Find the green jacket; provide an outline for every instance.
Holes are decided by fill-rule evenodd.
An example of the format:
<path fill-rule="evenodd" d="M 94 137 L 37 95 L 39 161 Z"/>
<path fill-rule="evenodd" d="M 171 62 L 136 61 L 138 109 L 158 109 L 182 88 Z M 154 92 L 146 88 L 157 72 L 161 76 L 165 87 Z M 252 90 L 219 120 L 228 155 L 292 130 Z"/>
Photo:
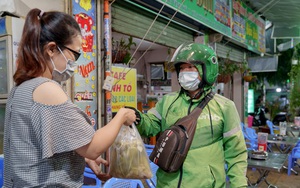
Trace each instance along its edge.
<path fill-rule="evenodd" d="M 227 164 L 227 175 L 230 179 L 230 183 L 231 187 L 247 187 L 246 171 L 247 169 L 247 150 L 241 129 L 239 116 L 233 101 L 230 100 L 216 93 L 214 97 L 203 110 L 197 121 L 198 123 L 192 144 L 183 166 L 183 176 L 181 184 L 181 188 L 200 188 L 225 187 L 226 179 L 226 175 L 224 167 L 225 163 Z M 148 111 L 146 115 L 141 113 L 141 123 L 137 126 L 141 135 L 146 136 L 154 136 L 171 126 L 179 119 L 187 115 L 190 107 L 190 112 L 196 107 L 203 97 L 191 100 L 185 93 L 181 92 L 166 94 L 161 100 L 157 102 L 156 106 Z M 161 169 L 157 170 L 157 188 L 177 187 L 180 171 L 172 173 L 165 172 Z M 212 127 L 210 121 L 210 117 L 212 122 Z"/>

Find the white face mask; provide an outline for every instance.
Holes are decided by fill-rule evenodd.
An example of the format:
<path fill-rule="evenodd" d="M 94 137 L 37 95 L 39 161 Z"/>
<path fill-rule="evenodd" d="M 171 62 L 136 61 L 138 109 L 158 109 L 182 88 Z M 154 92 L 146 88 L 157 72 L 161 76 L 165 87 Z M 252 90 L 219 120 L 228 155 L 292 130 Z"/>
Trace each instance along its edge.
<path fill-rule="evenodd" d="M 191 71 L 187 71 L 185 72 L 181 72 L 179 73 L 179 77 L 178 79 L 180 84 L 184 89 L 189 91 L 193 91 L 197 90 L 199 85 L 200 81 L 198 77 L 199 76 L 198 72 Z"/>
<path fill-rule="evenodd" d="M 58 47 L 59 50 L 61 54 L 62 54 L 66 61 L 67 61 L 65 70 L 61 71 L 57 70 L 53 61 L 51 57 L 50 59 L 54 68 L 52 72 L 52 79 L 60 83 L 61 82 L 68 80 L 69 78 L 73 76 L 75 68 L 77 65 L 76 61 L 69 59 L 68 60 L 62 52 L 60 48 Z"/>

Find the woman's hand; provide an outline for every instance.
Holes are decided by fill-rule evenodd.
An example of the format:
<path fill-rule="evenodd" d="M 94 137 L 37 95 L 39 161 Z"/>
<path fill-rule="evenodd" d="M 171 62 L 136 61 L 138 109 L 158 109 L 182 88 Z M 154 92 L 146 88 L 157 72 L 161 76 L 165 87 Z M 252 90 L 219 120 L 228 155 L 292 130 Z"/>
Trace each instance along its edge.
<path fill-rule="evenodd" d="M 100 180 L 105 181 L 111 178 L 112 177 L 108 174 L 104 173 L 102 173 L 100 166 L 102 164 L 106 166 L 109 166 L 109 162 L 99 156 L 96 160 L 92 160 L 85 158 L 85 160 L 89 167 Z"/>
<path fill-rule="evenodd" d="M 116 116 L 118 116 L 122 118 L 123 118 L 124 123 L 123 124 L 128 126 L 133 124 L 136 120 L 136 115 L 134 110 L 127 108 L 122 108 L 117 112 Z"/>
<path fill-rule="evenodd" d="M 138 110 L 135 108 L 129 106 L 125 106 L 125 108 L 127 108 L 131 109 L 135 111 L 136 119 L 135 123 L 134 121 L 135 125 L 138 125 L 139 124 L 141 120 L 141 116 Z"/>

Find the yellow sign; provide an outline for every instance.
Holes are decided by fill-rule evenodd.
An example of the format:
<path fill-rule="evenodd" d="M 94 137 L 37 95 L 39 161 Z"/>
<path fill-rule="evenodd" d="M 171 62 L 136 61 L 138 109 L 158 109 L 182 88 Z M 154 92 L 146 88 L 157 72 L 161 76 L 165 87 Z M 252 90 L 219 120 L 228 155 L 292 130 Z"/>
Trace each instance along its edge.
<path fill-rule="evenodd" d="M 136 69 L 130 68 L 112 66 L 112 76 L 114 79 L 114 84 L 112 88 L 112 113 L 116 112 L 121 108 L 125 106 L 130 106 L 136 108 L 137 108 L 137 89 L 136 84 L 137 86 L 136 75 Z"/>

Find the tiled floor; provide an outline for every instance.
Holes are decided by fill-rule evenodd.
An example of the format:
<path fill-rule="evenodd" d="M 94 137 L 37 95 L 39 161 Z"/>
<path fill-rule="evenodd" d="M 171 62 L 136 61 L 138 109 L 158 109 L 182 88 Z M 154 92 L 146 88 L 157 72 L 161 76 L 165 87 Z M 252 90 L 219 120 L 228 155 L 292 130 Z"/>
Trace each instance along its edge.
<path fill-rule="evenodd" d="M 277 186 L 277 188 L 300 188 L 300 168 L 298 167 L 293 168 L 299 173 L 299 175 L 295 175 L 293 172 L 290 176 L 287 175 L 287 171 L 288 170 L 284 169 L 280 172 L 270 172 L 267 178 L 267 181 L 271 184 Z M 247 174 L 248 178 L 252 181 L 250 182 L 255 182 L 259 176 L 259 172 L 257 171 L 253 171 L 252 169 L 248 169 Z M 256 187 L 259 188 L 268 188 L 268 185 L 263 181 Z M 149 188 L 148 187 L 144 180 L 143 183 L 145 187 L 145 188 Z M 227 185 L 227 188 L 231 188 L 230 185 Z M 298 162 L 299 163 L 300 165 L 300 162 Z"/>
<path fill-rule="evenodd" d="M 300 188 L 300 169 L 297 165 L 294 169 L 299 173 L 299 175 L 295 175 L 293 172 L 289 177 L 287 174 L 287 170 L 283 168 L 281 172 L 273 172 L 275 171 L 270 172 L 267 178 L 267 181 L 271 184 L 277 186 L 277 188 Z M 248 178 L 252 181 L 250 182 L 254 182 L 258 179 L 259 175 L 259 172 L 257 171 L 253 171 L 252 169 L 248 169 L 247 174 Z M 255 187 L 259 188 L 268 188 L 268 185 L 263 181 L 257 186 Z M 143 184 L 144 184 L 145 188 L 149 188 L 148 187 L 144 180 L 142 180 Z M 231 188 L 230 185 L 227 185 L 227 188 Z M 249 186 L 249 188 L 253 188 L 253 186 Z M 300 161 L 297 162 L 300 164 Z"/>
<path fill-rule="evenodd" d="M 273 172 L 275 171 L 270 172 L 267 178 L 267 181 L 272 184 L 276 186 L 278 187 L 276 188 L 300 188 L 300 168 L 296 166 L 294 169 L 299 173 L 299 175 L 295 175 L 293 172 L 290 176 L 287 175 L 287 171 L 288 170 L 284 169 L 280 172 Z M 253 182 L 258 179 L 259 173 L 258 171 L 253 171 L 252 169 L 248 169 L 247 175 L 249 179 Z M 263 181 L 256 187 L 263 188 L 268 188 L 268 185 Z"/>

